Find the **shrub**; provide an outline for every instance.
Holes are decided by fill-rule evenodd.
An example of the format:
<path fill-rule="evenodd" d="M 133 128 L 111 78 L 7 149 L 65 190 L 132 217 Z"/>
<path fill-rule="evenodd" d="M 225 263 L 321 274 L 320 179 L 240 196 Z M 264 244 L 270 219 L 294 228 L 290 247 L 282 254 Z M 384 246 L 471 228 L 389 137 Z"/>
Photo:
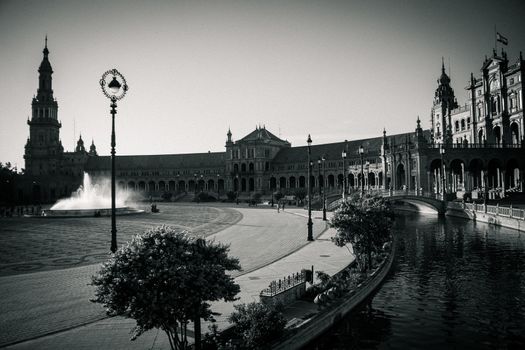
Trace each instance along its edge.
<path fill-rule="evenodd" d="M 248 348 L 256 349 L 267 345 L 282 335 L 286 324 L 286 320 L 282 314 L 283 304 L 268 304 L 252 302 L 248 304 L 239 304 L 234 306 L 235 310 L 229 317 L 229 321 L 233 323 L 235 328 L 235 332 L 243 339 L 244 346 Z"/>

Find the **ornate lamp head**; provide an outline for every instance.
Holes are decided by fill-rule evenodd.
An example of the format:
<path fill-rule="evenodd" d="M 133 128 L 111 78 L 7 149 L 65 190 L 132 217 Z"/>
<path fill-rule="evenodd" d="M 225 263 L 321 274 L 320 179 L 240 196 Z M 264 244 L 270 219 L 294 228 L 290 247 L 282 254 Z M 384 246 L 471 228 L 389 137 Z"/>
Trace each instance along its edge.
<path fill-rule="evenodd" d="M 100 84 L 103 92 L 105 96 L 114 102 L 123 98 L 128 90 L 129 88 L 123 75 L 115 69 L 112 69 L 105 72 L 100 80 Z M 108 82 L 110 75 L 112 78 L 108 84 Z"/>

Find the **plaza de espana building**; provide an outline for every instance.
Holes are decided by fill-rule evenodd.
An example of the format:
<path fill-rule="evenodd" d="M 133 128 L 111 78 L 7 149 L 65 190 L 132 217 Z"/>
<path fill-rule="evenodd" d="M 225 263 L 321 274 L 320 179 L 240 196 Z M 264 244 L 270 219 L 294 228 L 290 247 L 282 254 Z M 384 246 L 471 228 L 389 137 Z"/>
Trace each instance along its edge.
<path fill-rule="evenodd" d="M 349 192 L 359 189 L 362 183 L 366 190 L 403 190 L 426 194 L 471 194 L 474 199 L 488 196 L 499 198 L 523 191 L 525 162 L 525 128 L 523 110 L 525 72 L 521 52 L 518 59 L 509 59 L 504 51 L 494 53 L 481 64 L 480 74 L 472 74 L 465 88 L 468 98 L 463 105 L 458 104 L 450 79 L 442 65 L 430 113 L 430 129 L 424 130 L 418 117 L 414 117 L 415 130 L 403 134 L 389 135 L 384 131 L 379 137 L 322 144 L 311 144 L 311 184 L 313 192 L 340 193 L 345 183 Z M 268 197 L 277 190 L 289 195 L 307 187 L 308 153 L 306 143 L 297 147 L 276 136 L 264 126 L 258 126 L 245 137 L 235 139 L 229 129 L 226 135 L 224 152 L 150 155 L 116 156 L 116 179 L 118 186 L 142 193 L 145 198 L 159 198 L 168 193 L 178 197 L 191 196 L 200 190 L 223 197 L 230 190 L 245 199 L 256 192 Z M 59 198 L 69 196 L 81 184 L 84 171 L 94 177 L 110 177 L 111 157 L 98 155 L 93 142 L 87 150 L 81 136 L 73 152 L 65 152 L 60 140 L 61 123 L 58 118 L 58 103 L 52 93 L 52 70 L 46 41 L 39 73 L 39 87 L 33 100 L 31 117 L 28 121 L 29 135 L 25 149 L 25 172 L 17 193 L 21 201 L 29 202 L 52 203 Z"/>

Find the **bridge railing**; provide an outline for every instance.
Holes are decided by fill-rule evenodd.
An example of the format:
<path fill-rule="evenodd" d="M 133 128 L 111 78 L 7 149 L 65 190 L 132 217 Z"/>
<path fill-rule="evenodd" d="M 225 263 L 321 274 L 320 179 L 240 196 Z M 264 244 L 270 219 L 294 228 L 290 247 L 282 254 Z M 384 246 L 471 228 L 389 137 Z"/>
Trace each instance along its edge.
<path fill-rule="evenodd" d="M 471 211 L 482 213 L 486 213 L 495 215 L 500 216 L 513 218 L 521 220 L 525 220 L 525 209 L 509 207 L 504 207 L 497 205 L 490 205 L 471 203 L 466 203 L 450 202 L 447 204 L 448 208 L 457 209 L 467 209 Z"/>
<path fill-rule="evenodd" d="M 468 210 L 482 213 L 486 213 L 523 220 L 525 220 L 525 209 L 516 208 L 508 207 L 502 207 L 498 205 L 489 205 L 473 203 L 463 203 L 450 201 L 446 203 L 448 209 L 468 209 Z M 390 197 L 394 199 L 397 197 L 405 197 L 410 196 L 427 198 L 441 201 L 443 197 L 439 194 L 431 193 L 425 193 L 421 191 L 395 190 L 378 190 L 380 191 L 373 191 L 380 194 L 385 197 Z M 327 210 L 331 211 L 339 207 L 342 202 L 342 198 L 335 200 L 327 205 Z"/>

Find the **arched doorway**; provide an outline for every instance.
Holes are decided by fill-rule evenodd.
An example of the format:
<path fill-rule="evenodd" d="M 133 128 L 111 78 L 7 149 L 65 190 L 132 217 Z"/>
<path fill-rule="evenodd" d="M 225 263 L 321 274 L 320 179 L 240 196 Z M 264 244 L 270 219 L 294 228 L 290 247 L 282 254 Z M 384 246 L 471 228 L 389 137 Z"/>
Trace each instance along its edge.
<path fill-rule="evenodd" d="M 449 186 L 453 192 L 464 191 L 465 189 L 465 164 L 463 160 L 457 159 L 453 159 L 450 164 L 450 169 Z"/>
<path fill-rule="evenodd" d="M 376 185 L 375 180 L 375 173 L 371 172 L 369 173 L 368 174 L 368 187 L 366 188 L 370 189 L 375 188 Z"/>
<path fill-rule="evenodd" d="M 356 188 L 355 187 L 355 177 L 353 173 L 350 173 L 348 176 L 348 185 L 350 189 Z"/>
<path fill-rule="evenodd" d="M 330 174 L 329 176 L 328 174 L 328 187 L 333 188 L 335 185 L 335 180 L 334 175 Z"/>
<path fill-rule="evenodd" d="M 148 184 L 148 192 L 151 193 L 156 191 L 155 184 L 155 182 L 153 181 L 149 181 Z"/>
<path fill-rule="evenodd" d="M 401 163 L 397 165 L 396 172 L 396 189 L 401 190 L 405 190 L 406 188 L 406 175 L 405 168 L 404 164 Z"/>
<path fill-rule="evenodd" d="M 129 181 L 127 186 L 128 188 L 128 190 L 135 190 L 135 182 L 133 181 Z"/>
<path fill-rule="evenodd" d="M 241 181 L 241 191 L 244 192 L 247 190 L 247 183 L 245 178 L 242 178 Z"/>
<path fill-rule="evenodd" d="M 522 192 L 522 182 L 520 176 L 519 166 L 516 159 L 513 158 L 507 161 L 505 175 L 506 179 L 505 180 L 506 188 L 508 188 L 509 192 Z"/>
<path fill-rule="evenodd" d="M 271 191 L 275 191 L 277 187 L 277 181 L 275 177 L 271 177 L 270 180 L 270 189 Z"/>
<path fill-rule="evenodd" d="M 233 190 L 236 192 L 240 191 L 239 190 L 239 182 L 238 178 L 235 178 L 233 181 Z"/>
<path fill-rule="evenodd" d="M 289 179 L 289 187 L 292 188 L 296 188 L 296 178 L 293 176 L 292 175 Z"/>
<path fill-rule="evenodd" d="M 474 159 L 470 161 L 468 167 L 468 171 L 467 190 L 474 192 L 479 192 L 483 189 L 484 185 L 483 160 L 479 159 Z M 472 196 L 475 197 L 477 196 Z"/>
<path fill-rule="evenodd" d="M 304 176 L 300 176 L 299 179 L 299 187 L 301 188 L 305 188 L 306 186 L 306 178 Z"/>
<path fill-rule="evenodd" d="M 184 180 L 180 180 L 178 183 L 178 191 L 180 192 L 182 191 L 186 191 L 186 185 Z"/>
<path fill-rule="evenodd" d="M 255 190 L 255 183 L 254 178 L 249 178 L 249 190 L 250 192 Z"/>
<path fill-rule="evenodd" d="M 500 126 L 496 126 L 495 128 L 494 126 L 493 132 L 495 140 L 495 143 L 499 146 L 501 145 L 502 141 L 501 129 Z"/>
<path fill-rule="evenodd" d="M 502 172 L 502 165 L 500 160 L 498 159 L 491 159 L 488 163 L 487 169 L 488 177 L 488 186 L 490 189 L 497 190 L 498 192 L 502 189 L 503 185 Z"/>
<path fill-rule="evenodd" d="M 279 182 L 279 187 L 282 188 L 286 188 L 286 178 L 284 177 L 280 177 Z"/>
<path fill-rule="evenodd" d="M 519 132 L 519 128 L 517 123 L 516 122 L 512 122 L 510 130 L 511 130 L 511 141 L 513 145 L 519 145 L 520 143 Z"/>

